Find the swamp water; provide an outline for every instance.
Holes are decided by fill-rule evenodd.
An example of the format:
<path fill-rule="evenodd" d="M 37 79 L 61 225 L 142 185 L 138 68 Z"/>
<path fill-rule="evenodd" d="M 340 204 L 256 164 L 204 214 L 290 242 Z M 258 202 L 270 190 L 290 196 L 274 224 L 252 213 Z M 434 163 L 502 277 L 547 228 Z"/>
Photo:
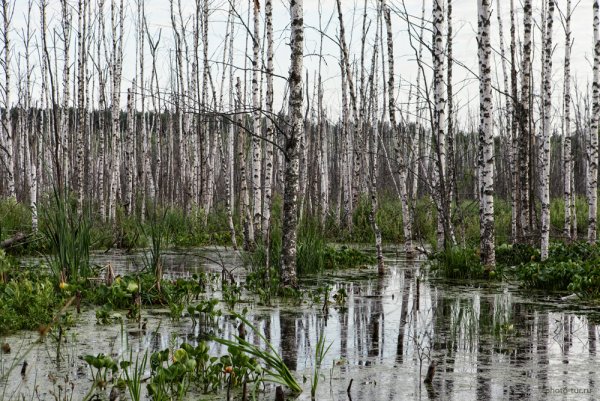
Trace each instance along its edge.
<path fill-rule="evenodd" d="M 374 268 L 336 271 L 303 279 L 300 286 L 307 291 L 303 302 L 277 301 L 271 306 L 260 305 L 250 294 L 244 294 L 235 309 L 249 308 L 248 318 L 270 340 L 301 383 L 306 378 L 298 400 L 309 400 L 318 337 L 325 336 L 325 347 L 332 344 L 323 361 L 316 400 L 410 400 L 414 399 L 467 400 L 591 400 L 600 399 L 599 311 L 550 297 L 520 291 L 516 286 L 504 283 L 461 284 L 430 278 L 420 261 L 407 261 L 392 251 L 386 254 L 387 275 L 379 279 Z M 120 362 L 147 350 L 151 353 L 187 342 L 196 346 L 200 331 L 187 316 L 172 322 L 167 310 L 145 308 L 142 312 L 148 323 L 145 331 L 123 317 L 123 324 L 97 325 L 94 310 L 86 310 L 75 317 L 75 325 L 64 332 L 60 356 L 57 361 L 57 343 L 51 334 L 38 344 L 39 333 L 23 332 L 1 339 L 11 344 L 12 353 L 0 355 L 0 378 L 6 374 L 13 363 L 17 366 L 0 385 L 0 400 L 81 400 L 92 386 L 92 376 L 87 365 L 80 357 L 87 354 L 108 354 Z M 220 265 L 199 256 L 199 251 L 185 254 L 167 253 L 165 257 L 165 278 L 186 277 L 199 272 L 221 274 Z M 102 265 L 110 262 L 118 273 L 133 270 L 140 265 L 141 255 L 107 254 L 93 256 L 93 262 Z M 240 282 L 246 278 L 239 259 L 231 250 L 201 250 L 202 255 L 225 264 Z M 224 315 L 218 319 L 216 335 L 228 338 L 237 333 L 233 320 L 227 316 L 225 304 L 219 303 Z M 203 395 L 191 390 L 186 400 L 225 399 L 225 392 L 214 395 Z M 432 386 L 422 384 L 431 359 L 437 364 Z M 216 281 L 204 296 L 221 298 L 220 284 Z M 342 288 L 348 297 L 338 307 L 332 297 Z M 258 399 L 274 400 L 274 387 L 268 386 Z M 227 351 L 218 344 L 210 342 L 211 354 L 219 356 Z M 330 287 L 328 307 L 324 308 L 322 289 Z M 27 374 L 21 377 L 22 356 L 28 363 Z M 254 343 L 261 342 L 249 329 L 248 340 Z M 109 388 L 96 399 L 108 399 Z M 235 393 L 232 399 L 241 399 L 240 393 Z M 144 377 L 150 376 L 148 364 Z"/>

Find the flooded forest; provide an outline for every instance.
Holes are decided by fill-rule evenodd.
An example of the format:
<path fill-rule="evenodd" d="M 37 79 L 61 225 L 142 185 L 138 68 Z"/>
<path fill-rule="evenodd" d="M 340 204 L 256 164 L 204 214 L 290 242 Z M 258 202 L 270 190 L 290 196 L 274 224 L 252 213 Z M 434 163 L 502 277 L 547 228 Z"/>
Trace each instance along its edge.
<path fill-rule="evenodd" d="M 600 245 L 597 238 L 600 99 L 600 0 L 0 0 L 0 401 L 385 400 L 600 400 Z"/>

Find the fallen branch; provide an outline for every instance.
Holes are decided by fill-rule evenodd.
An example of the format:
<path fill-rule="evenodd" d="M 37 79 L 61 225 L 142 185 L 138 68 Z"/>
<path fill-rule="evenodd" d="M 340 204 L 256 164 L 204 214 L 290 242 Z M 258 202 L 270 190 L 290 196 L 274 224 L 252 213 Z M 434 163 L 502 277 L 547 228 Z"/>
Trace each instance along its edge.
<path fill-rule="evenodd" d="M 12 237 L 0 242 L 0 249 L 8 249 L 20 244 L 24 242 L 30 238 L 33 234 L 31 233 L 27 233 L 29 234 L 18 232 Z"/>

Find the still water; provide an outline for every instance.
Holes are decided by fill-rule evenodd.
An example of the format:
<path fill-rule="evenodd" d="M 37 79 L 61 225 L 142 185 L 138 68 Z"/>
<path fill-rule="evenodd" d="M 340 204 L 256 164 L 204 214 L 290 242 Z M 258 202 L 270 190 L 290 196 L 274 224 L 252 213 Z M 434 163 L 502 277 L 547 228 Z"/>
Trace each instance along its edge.
<path fill-rule="evenodd" d="M 432 278 L 423 261 L 407 261 L 401 253 L 391 250 L 386 255 L 387 275 L 379 278 L 375 268 L 353 269 L 302 278 L 301 286 L 306 292 L 303 300 L 274 301 L 270 306 L 263 305 L 250 294 L 244 294 L 235 309 L 249 308 L 248 317 L 280 352 L 301 383 L 306 378 L 299 400 L 310 400 L 310 382 L 314 371 L 315 349 L 319 337 L 324 336 L 326 346 L 331 345 L 323 362 L 316 400 L 323 400 L 562 400 L 600 400 L 597 346 L 600 311 L 592 306 L 584 306 L 555 297 L 523 291 L 511 283 L 459 283 Z M 178 346 L 182 341 L 197 345 L 201 330 L 187 316 L 173 322 L 165 309 L 143 309 L 143 315 L 147 320 L 146 331 L 140 331 L 137 324 L 129 321 L 105 326 L 97 326 L 94 311 L 88 310 L 75 317 L 75 326 L 65 332 L 60 357 L 56 357 L 56 340 L 50 336 L 38 344 L 38 333 L 22 332 L 0 340 L 10 342 L 13 352 L 0 356 L 0 376 L 5 376 L 12 364 L 17 366 L 0 385 L 0 400 L 80 400 L 92 386 L 91 372 L 80 357 L 87 354 L 109 354 L 119 361 L 147 350 L 151 352 Z M 242 284 L 246 277 L 238 254 L 223 248 L 168 253 L 165 257 L 165 277 L 188 277 L 197 272 L 220 273 L 222 262 Z M 117 272 L 135 271 L 141 267 L 142 255 L 113 253 L 92 256 L 97 265 L 111 264 Z M 220 304 L 223 314 L 216 327 L 217 334 L 227 338 L 237 333 L 234 320 L 227 316 L 225 304 Z M 436 367 L 432 386 L 423 385 L 423 380 L 432 361 Z M 191 392 L 189 399 L 224 399 L 224 393 L 208 396 Z M 216 281 L 204 296 L 221 298 L 220 286 Z M 348 297 L 337 306 L 333 297 L 342 288 Z M 268 386 L 260 399 L 274 400 L 274 389 Z M 226 351 L 217 344 L 211 343 L 211 354 L 220 355 Z M 27 375 L 20 375 L 22 362 L 20 358 L 28 361 Z M 324 306 L 323 288 L 329 288 L 329 303 Z M 249 333 L 249 342 L 260 343 L 260 338 Z"/>

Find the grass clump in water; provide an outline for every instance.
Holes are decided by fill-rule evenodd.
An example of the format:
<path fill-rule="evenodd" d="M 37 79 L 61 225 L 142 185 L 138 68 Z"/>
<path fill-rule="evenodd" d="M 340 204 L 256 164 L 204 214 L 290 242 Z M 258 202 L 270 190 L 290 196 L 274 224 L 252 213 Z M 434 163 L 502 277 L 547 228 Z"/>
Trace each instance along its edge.
<path fill-rule="evenodd" d="M 438 275 L 445 278 L 454 279 L 483 279 L 485 276 L 485 269 L 481 264 L 477 250 L 470 248 L 452 247 L 442 251 L 434 253 L 430 258 L 433 271 Z"/>
<path fill-rule="evenodd" d="M 41 209 L 42 223 L 40 227 L 40 232 L 48 247 L 49 253 L 47 260 L 57 284 L 69 281 L 76 281 L 89 277 L 91 273 L 89 261 L 89 253 L 91 241 L 90 230 L 90 220 L 88 211 L 84 210 L 79 214 L 74 206 L 65 195 L 59 193 L 55 190 L 53 195 Z"/>

